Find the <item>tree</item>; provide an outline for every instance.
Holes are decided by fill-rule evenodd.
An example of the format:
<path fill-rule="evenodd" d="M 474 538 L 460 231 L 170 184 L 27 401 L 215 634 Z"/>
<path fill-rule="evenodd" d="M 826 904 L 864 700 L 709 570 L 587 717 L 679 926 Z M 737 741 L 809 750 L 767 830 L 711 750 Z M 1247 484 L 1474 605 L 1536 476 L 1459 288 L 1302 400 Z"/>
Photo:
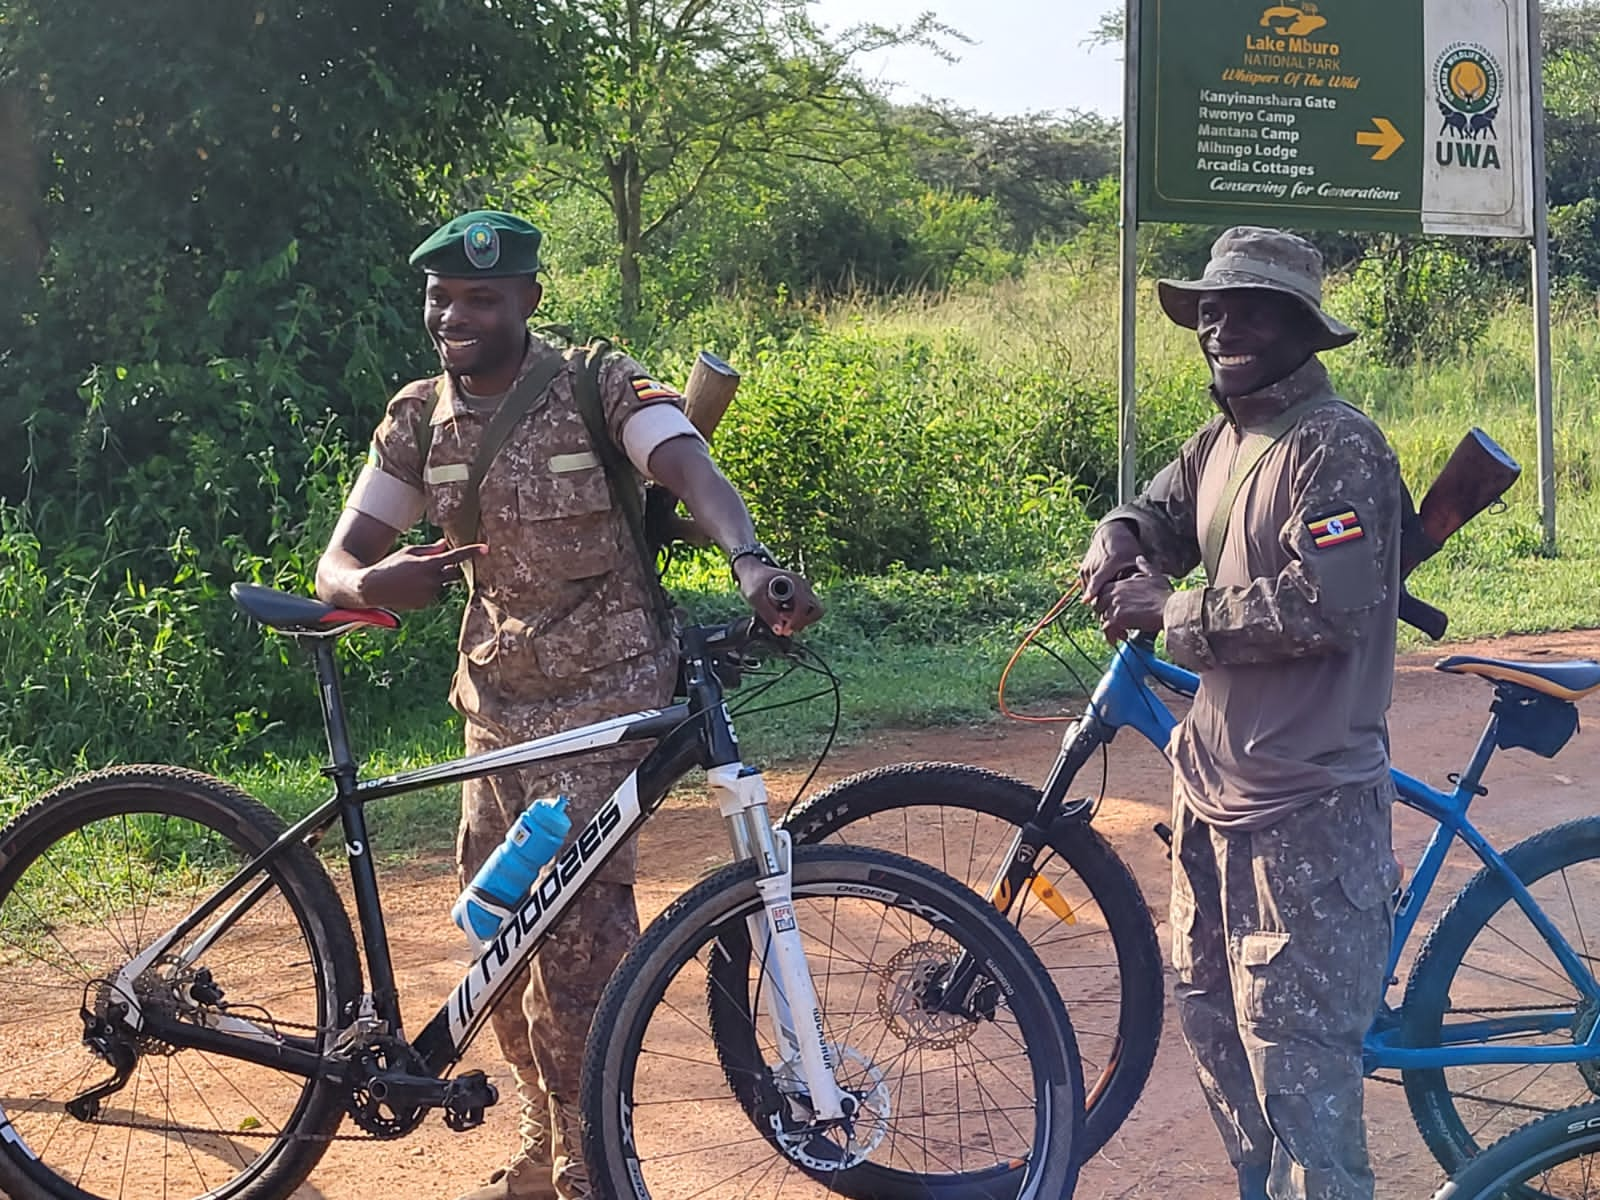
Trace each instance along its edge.
<path fill-rule="evenodd" d="M 1119 8 L 1104 12 L 1084 43 L 1091 46 L 1121 46 L 1125 40 L 1125 11 Z"/>
<path fill-rule="evenodd" d="M 24 278 L 36 274 L 43 258 L 43 235 L 40 223 L 41 194 L 38 185 L 38 167 L 32 151 L 31 136 L 22 99 L 14 90 L 0 92 L 0 270 L 6 278 Z M 14 292 L 0 300 L 0 306 L 8 306 L 20 299 Z"/>
<path fill-rule="evenodd" d="M 918 137 L 911 150 L 917 175 L 930 186 L 995 203 L 1010 229 L 1011 249 L 1026 250 L 1038 239 L 1070 237 L 1087 223 L 1082 187 L 1116 171 L 1119 159 L 1117 124 L 1095 114 L 1069 113 L 1064 119 L 1042 114 L 996 117 L 946 106 L 924 105 L 903 110 L 902 120 Z"/>
<path fill-rule="evenodd" d="M 938 49 L 940 36 L 957 36 L 925 14 L 906 29 L 862 25 L 831 39 L 810 20 L 806 0 L 601 0 L 587 9 L 587 87 L 579 120 L 567 130 L 549 129 L 551 144 L 541 152 L 540 176 L 591 191 L 607 205 L 614 221 L 623 323 L 632 323 L 639 315 L 642 283 L 641 257 L 678 216 L 726 177 L 735 165 L 760 157 L 775 165 L 810 161 L 845 167 L 884 152 L 888 139 L 887 110 L 851 67 L 867 51 L 914 42 Z"/>
<path fill-rule="evenodd" d="M 156 538 L 187 522 L 261 546 L 267 535 L 251 462 L 288 490 L 298 482 L 307 450 L 297 421 L 317 421 L 325 409 L 368 429 L 392 379 L 416 353 L 415 291 L 394 267 L 445 207 L 464 172 L 490 168 L 506 150 L 508 113 L 561 120 L 582 81 L 549 65 L 575 61 L 576 25 L 561 8 L 531 0 L 493 0 L 469 5 L 391 0 L 257 0 L 249 5 L 177 0 L 108 5 L 95 0 L 0 0 L 0 94 L 10 98 L 0 129 L 26 129 L 38 185 L 17 202 L 35 223 L 43 257 L 17 319 L 0 328 L 0 419 L 14 434 L 0 443 L 0 499 L 58 505 L 69 531 L 112 525 L 123 538 L 136 526 Z"/>

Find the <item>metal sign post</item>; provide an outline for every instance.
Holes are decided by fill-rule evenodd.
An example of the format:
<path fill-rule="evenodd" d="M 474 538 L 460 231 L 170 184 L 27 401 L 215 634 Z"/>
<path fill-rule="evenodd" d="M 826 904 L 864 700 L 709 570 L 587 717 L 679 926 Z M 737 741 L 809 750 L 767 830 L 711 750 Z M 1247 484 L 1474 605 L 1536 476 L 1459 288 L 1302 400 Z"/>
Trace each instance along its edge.
<path fill-rule="evenodd" d="M 1125 85 L 1121 176 L 1120 257 L 1120 357 L 1118 425 L 1118 498 L 1125 503 L 1137 493 L 1135 345 L 1136 341 L 1138 190 L 1139 16 L 1140 0 L 1125 0 Z"/>
<path fill-rule="evenodd" d="M 1548 236 L 1547 180 L 1545 160 L 1540 0 L 1529 0 L 1528 70 L 1532 128 L 1533 220 L 1532 275 L 1537 426 L 1537 460 L 1543 547 L 1546 553 L 1554 553 L 1556 546 L 1556 506 L 1553 424 L 1553 391 L 1550 338 L 1551 294 Z"/>

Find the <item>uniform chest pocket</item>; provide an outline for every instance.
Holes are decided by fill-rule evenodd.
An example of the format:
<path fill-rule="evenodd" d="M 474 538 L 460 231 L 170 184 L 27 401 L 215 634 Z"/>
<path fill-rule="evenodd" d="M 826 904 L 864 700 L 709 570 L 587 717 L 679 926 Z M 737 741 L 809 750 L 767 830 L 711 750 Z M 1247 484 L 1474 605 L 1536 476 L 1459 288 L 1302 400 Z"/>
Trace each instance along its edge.
<path fill-rule="evenodd" d="M 584 579 L 616 568 L 619 560 L 618 516 L 615 512 L 606 473 L 595 453 L 585 446 L 541 454 L 516 483 L 517 508 L 520 521 L 517 537 L 526 542 L 529 553 L 537 557 L 542 569 L 561 579 Z"/>
<path fill-rule="evenodd" d="M 442 530 L 453 544 L 464 545 L 476 539 L 478 530 L 466 528 L 469 467 L 464 463 L 438 463 L 430 461 L 425 473 L 426 513 L 428 520 Z"/>

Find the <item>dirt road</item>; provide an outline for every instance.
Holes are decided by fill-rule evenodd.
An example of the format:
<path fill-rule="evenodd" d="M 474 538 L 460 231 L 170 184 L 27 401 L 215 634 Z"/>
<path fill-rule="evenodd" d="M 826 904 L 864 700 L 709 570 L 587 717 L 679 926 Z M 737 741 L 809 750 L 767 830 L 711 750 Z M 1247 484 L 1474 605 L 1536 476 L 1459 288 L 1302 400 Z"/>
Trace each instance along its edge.
<path fill-rule="evenodd" d="M 1078 1195 L 1085 1200 L 1183 1196 L 1190 1200 L 1227 1200 L 1235 1191 L 1169 1007 L 1167 1026 L 1153 1079 L 1135 1113 L 1104 1152 L 1085 1168 Z M 480 1180 L 515 1142 L 513 1105 L 502 1103 L 481 1130 L 454 1136 L 435 1120 L 399 1144 L 336 1144 L 298 1197 L 302 1200 L 355 1200 L 375 1195 L 448 1200 Z M 1432 672 L 1433 654 L 1403 659 L 1391 721 L 1397 765 L 1438 784 L 1465 761 L 1486 716 L 1489 691 L 1481 681 Z M 1590 780 L 1600 773 L 1600 739 L 1582 732 L 1556 760 L 1546 760 L 1518 750 L 1498 756 L 1486 781 L 1492 793 L 1473 811 L 1482 828 L 1500 845 L 1596 808 Z M 455 893 L 448 863 L 434 862 L 397 867 L 383 882 L 403 992 L 419 1005 L 410 1022 L 416 1028 L 424 1000 L 435 1003 L 468 962 L 462 939 L 447 917 Z M 924 758 L 983 764 L 1034 781 L 1042 778 L 1054 756 L 1059 731 L 1051 727 L 1008 726 L 892 733 L 832 757 L 824 780 L 875 765 Z M 1165 760 L 1129 736 L 1113 748 L 1108 796 L 1096 823 L 1133 867 L 1158 918 L 1166 913 L 1168 862 L 1150 826 L 1166 815 L 1168 787 Z M 674 801 L 643 834 L 641 900 L 647 918 L 723 857 L 724 837 L 716 811 L 695 799 Z M 1368 1084 L 1370 1138 L 1380 1198 L 1429 1197 L 1441 1178 L 1414 1130 L 1399 1087 Z M 1510 639 L 1474 649 L 1503 656 L 1600 657 L 1600 632 Z M 1430 826 L 1414 813 L 1401 810 L 1396 819 L 1396 846 L 1406 864 L 1415 864 Z M 511 1083 L 485 1037 L 476 1058 L 507 1092 Z M 1442 884 L 1464 880 L 1466 861 L 1457 852 Z M 774 772 L 773 796 L 784 797 L 797 781 Z M 1582 706 L 1591 723 L 1600 717 L 1600 703 Z"/>

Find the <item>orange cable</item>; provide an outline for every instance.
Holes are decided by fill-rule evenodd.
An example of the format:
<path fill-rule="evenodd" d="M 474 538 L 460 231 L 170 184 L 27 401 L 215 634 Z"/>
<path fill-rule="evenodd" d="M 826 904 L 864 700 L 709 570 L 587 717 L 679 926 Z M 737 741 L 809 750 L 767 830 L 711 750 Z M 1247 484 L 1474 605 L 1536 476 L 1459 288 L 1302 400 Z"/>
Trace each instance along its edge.
<path fill-rule="evenodd" d="M 1007 681 L 1012 670 L 1022 654 L 1081 591 L 1081 582 L 1075 581 L 1045 615 L 1029 630 L 1013 653 L 1002 673 L 998 690 L 998 702 L 1000 710 L 1008 718 L 1022 722 L 1044 724 L 1069 722 L 1077 718 L 1070 716 L 1031 716 L 1013 712 L 1006 704 L 1005 696 Z"/>

